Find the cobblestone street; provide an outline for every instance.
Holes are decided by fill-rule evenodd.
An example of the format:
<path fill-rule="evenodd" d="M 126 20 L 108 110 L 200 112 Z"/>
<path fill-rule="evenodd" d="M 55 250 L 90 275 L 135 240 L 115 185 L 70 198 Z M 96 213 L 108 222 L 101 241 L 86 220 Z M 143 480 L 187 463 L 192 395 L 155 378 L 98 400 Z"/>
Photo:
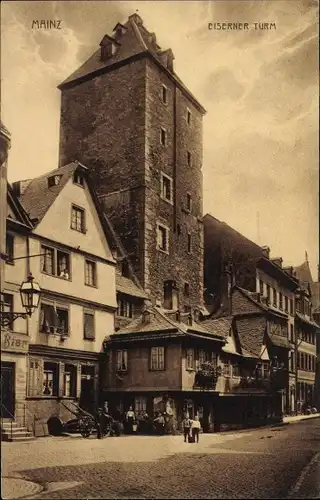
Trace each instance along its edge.
<path fill-rule="evenodd" d="M 299 498 L 299 490 L 303 491 L 303 498 L 316 498 L 315 493 L 320 493 L 320 485 L 315 479 L 319 474 L 319 419 L 303 422 L 294 425 L 233 433 L 202 435 L 199 444 L 184 443 L 181 436 L 167 437 L 135 436 L 103 439 L 59 438 L 45 438 L 25 444 L 4 443 L 2 447 L 3 473 L 4 478 L 13 477 L 28 480 L 41 486 L 42 492 L 32 496 L 36 491 L 24 491 L 24 498 L 41 498 L 45 499 L 68 498 L 86 499 L 101 498 L 287 498 L 291 490 L 290 498 Z M 301 479 L 297 482 L 300 474 L 313 458 L 312 466 L 305 475 L 308 479 L 308 485 Z M 20 498 L 7 491 L 3 491 L 3 498 Z M 309 489 L 314 493 L 308 497 Z"/>

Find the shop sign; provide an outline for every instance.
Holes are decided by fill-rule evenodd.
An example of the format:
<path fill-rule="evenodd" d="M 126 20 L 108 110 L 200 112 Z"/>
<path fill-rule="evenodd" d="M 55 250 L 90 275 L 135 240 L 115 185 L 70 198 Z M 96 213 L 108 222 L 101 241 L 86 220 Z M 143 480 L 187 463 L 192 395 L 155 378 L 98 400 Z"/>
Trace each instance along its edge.
<path fill-rule="evenodd" d="M 29 338 L 25 335 L 16 333 L 6 332 L 1 337 L 1 350 L 4 351 L 17 352 L 21 352 L 25 353 L 28 352 Z"/>

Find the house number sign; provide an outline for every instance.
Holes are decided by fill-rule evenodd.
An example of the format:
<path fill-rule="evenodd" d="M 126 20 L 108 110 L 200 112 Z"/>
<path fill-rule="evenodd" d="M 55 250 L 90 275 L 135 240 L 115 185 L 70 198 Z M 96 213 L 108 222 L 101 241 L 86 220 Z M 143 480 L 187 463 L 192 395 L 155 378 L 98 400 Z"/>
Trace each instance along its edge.
<path fill-rule="evenodd" d="M 17 334 L 5 333 L 2 338 L 1 341 L 1 349 L 4 351 L 24 352 L 28 352 L 28 348 L 29 340 L 26 340 L 25 336 Z"/>

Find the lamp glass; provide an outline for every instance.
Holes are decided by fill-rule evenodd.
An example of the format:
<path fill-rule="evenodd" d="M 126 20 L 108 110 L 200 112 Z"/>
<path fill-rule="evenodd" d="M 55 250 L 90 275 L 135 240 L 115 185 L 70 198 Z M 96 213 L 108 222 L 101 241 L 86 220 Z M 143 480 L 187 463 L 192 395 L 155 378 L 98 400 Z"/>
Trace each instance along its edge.
<path fill-rule="evenodd" d="M 40 285 L 36 281 L 35 283 L 31 273 L 26 280 L 22 283 L 20 289 L 20 293 L 22 305 L 26 310 L 27 314 L 31 315 L 34 311 L 38 307 L 41 293 Z"/>

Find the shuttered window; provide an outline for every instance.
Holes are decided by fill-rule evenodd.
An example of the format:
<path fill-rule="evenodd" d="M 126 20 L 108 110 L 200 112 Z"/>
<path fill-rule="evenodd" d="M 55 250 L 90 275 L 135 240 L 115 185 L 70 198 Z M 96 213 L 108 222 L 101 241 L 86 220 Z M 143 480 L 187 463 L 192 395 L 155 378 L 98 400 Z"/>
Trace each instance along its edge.
<path fill-rule="evenodd" d="M 28 366 L 27 392 L 28 396 L 33 397 L 31 396 L 37 397 L 42 396 L 43 388 L 43 360 L 41 359 L 30 358 Z"/>
<path fill-rule="evenodd" d="M 116 367 L 117 371 L 127 371 L 128 367 L 128 355 L 127 350 L 118 350 L 117 353 Z"/>

